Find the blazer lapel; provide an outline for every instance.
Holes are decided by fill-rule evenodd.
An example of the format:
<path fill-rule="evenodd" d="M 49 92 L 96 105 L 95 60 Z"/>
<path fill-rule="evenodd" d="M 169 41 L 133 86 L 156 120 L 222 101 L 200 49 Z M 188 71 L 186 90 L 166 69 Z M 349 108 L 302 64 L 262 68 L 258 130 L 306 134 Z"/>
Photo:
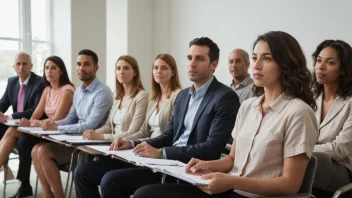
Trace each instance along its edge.
<path fill-rule="evenodd" d="M 321 123 L 322 104 L 322 100 L 323 94 L 320 94 L 316 100 L 317 108 L 315 112 L 315 114 L 319 127 Z"/>
<path fill-rule="evenodd" d="M 190 97 L 191 97 L 189 93 L 189 89 L 188 89 L 185 98 L 186 96 L 185 103 L 182 107 L 180 114 L 181 115 L 182 115 L 181 123 L 178 124 L 177 132 L 175 136 L 174 135 L 173 143 L 178 140 L 181 135 L 182 133 L 183 135 L 184 129 L 184 120 L 188 109 Z"/>
<path fill-rule="evenodd" d="M 321 124 L 320 127 L 321 128 L 323 127 L 333 119 L 341 110 L 343 108 L 345 104 L 344 103 L 339 96 L 335 99 L 335 100 L 331 107 L 330 108 L 325 118 Z"/>
<path fill-rule="evenodd" d="M 211 84 L 203 97 L 203 99 L 197 111 L 192 124 L 191 132 L 192 134 L 192 130 L 193 131 L 196 124 L 197 123 L 200 116 L 203 112 L 205 108 L 210 101 L 214 95 L 215 82 L 216 84 L 217 82 L 214 76 L 213 82 Z"/>
<path fill-rule="evenodd" d="M 157 107 L 158 101 L 152 101 L 154 102 L 150 105 L 152 105 L 148 112 L 147 111 L 146 118 L 147 122 L 148 122 L 150 117 Z"/>
<path fill-rule="evenodd" d="M 25 107 L 28 101 L 28 99 L 30 95 L 33 88 L 34 81 L 35 75 L 34 73 L 31 73 L 31 76 L 25 89 L 25 95 L 24 104 L 25 102 L 24 107 Z"/>
<path fill-rule="evenodd" d="M 19 81 L 17 81 L 15 85 L 15 89 L 13 95 L 14 93 L 14 99 L 13 97 L 14 100 L 13 102 L 14 106 L 14 110 L 15 108 L 17 113 L 17 103 L 19 90 L 20 88 Z"/>

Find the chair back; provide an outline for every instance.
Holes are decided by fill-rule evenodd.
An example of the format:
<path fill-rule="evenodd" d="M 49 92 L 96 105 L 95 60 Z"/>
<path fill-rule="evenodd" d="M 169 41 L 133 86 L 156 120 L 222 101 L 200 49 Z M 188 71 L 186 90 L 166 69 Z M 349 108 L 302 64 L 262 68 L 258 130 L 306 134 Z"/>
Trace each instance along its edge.
<path fill-rule="evenodd" d="M 299 190 L 298 194 L 303 193 L 309 193 L 309 195 L 312 191 L 313 184 L 314 180 L 315 173 L 317 168 L 317 161 L 316 157 L 312 156 L 311 157 L 307 166 L 307 167 L 302 184 Z"/>

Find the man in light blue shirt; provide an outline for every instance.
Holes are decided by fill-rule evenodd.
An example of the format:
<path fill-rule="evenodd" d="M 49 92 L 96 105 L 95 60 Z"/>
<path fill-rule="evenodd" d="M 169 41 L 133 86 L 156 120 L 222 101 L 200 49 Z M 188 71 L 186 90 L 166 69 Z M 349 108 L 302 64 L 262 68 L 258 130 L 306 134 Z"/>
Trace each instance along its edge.
<path fill-rule="evenodd" d="M 213 75 L 218 64 L 219 56 L 219 48 L 211 39 L 204 37 L 195 39 L 190 42 L 187 58 L 188 77 L 193 82 L 192 86 L 181 91 L 178 95 L 174 105 L 173 115 L 170 119 L 165 129 L 161 135 L 157 137 L 145 140 L 137 140 L 129 141 L 121 139 L 115 140 L 111 147 L 118 150 L 127 149 L 134 147 L 134 153 L 140 156 L 150 158 L 159 158 L 178 160 L 186 163 L 193 157 L 205 160 L 214 160 L 219 158 L 224 147 L 233 129 L 239 105 L 238 96 L 228 87 L 217 80 Z M 154 173 L 149 169 L 128 164 L 116 160 L 102 159 L 99 161 L 89 162 L 84 164 L 80 164 L 75 170 L 75 174 L 74 178 L 77 197 L 100 197 L 97 185 L 101 186 L 102 197 L 112 197 L 129 198 L 132 193 L 142 186 L 155 183 L 160 183 L 161 177 L 161 173 Z"/>
<path fill-rule="evenodd" d="M 50 121 L 45 122 L 41 127 L 45 130 L 58 130 L 62 133 L 82 133 L 87 129 L 95 129 L 100 127 L 106 122 L 110 108 L 112 107 L 113 100 L 112 93 L 109 87 L 97 79 L 96 74 L 99 67 L 98 64 L 98 57 L 92 50 L 80 50 L 77 60 L 77 74 L 82 83 L 75 92 L 71 109 L 67 117 L 56 122 Z M 69 164 L 71 155 L 74 149 L 54 143 L 42 143 L 37 145 L 33 148 L 32 155 L 33 163 L 39 179 L 42 185 L 43 195 L 45 197 L 64 197 L 61 182 L 59 168 L 60 165 Z"/>

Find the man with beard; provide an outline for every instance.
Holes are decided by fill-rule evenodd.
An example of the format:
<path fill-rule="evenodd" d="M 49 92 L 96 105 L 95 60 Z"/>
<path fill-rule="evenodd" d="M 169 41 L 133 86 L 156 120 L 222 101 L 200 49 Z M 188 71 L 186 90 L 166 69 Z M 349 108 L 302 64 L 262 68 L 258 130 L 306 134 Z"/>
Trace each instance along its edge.
<path fill-rule="evenodd" d="M 219 82 L 213 74 L 218 65 L 219 55 L 219 49 L 216 43 L 206 37 L 193 39 L 190 43 L 187 58 L 187 68 L 189 80 L 193 82 L 192 86 L 181 91 L 176 99 L 173 114 L 166 128 L 160 136 L 146 140 L 138 140 L 128 141 L 121 139 L 115 142 L 113 149 L 118 150 L 134 148 L 134 153 L 140 156 L 149 158 L 178 160 L 186 163 L 193 157 L 204 159 L 212 160 L 220 158 L 221 153 L 233 129 L 238 109 L 240 105 L 237 95 L 230 88 Z M 139 167 L 116 160 L 108 160 L 102 159 L 99 161 L 89 162 L 81 164 L 75 169 L 75 174 L 74 178 L 76 189 L 77 198 L 100 197 L 97 185 L 101 186 L 102 197 L 129 198 L 132 193 L 140 187 L 149 184 L 160 183 L 161 179 L 161 173 L 154 173 L 148 168 Z M 167 177 L 167 181 L 175 179 Z"/>
<path fill-rule="evenodd" d="M 82 83 L 75 92 L 72 106 L 68 115 L 63 120 L 55 121 L 47 121 L 42 124 L 42 128 L 45 130 L 57 130 L 61 133 L 82 133 L 87 129 L 95 129 L 100 127 L 105 124 L 106 121 L 113 102 L 112 92 L 108 86 L 98 80 L 96 73 L 99 67 L 98 64 L 98 57 L 92 50 L 84 49 L 79 52 L 76 68 L 78 76 Z M 63 191 L 59 170 L 59 166 L 64 165 L 69 163 L 73 149 L 69 147 L 64 146 L 54 143 L 41 143 L 32 150 L 33 163 L 42 186 L 43 192 L 46 191 L 45 194 L 51 194 L 55 191 L 55 195 L 62 195 L 57 197 L 63 197 Z"/>
<path fill-rule="evenodd" d="M 249 65 L 250 65 L 248 53 L 245 50 L 241 49 L 235 49 L 230 53 L 228 57 L 228 61 L 229 71 L 233 78 L 232 82 L 230 86 L 237 94 L 239 98 L 241 105 L 244 100 L 245 100 L 253 96 L 252 89 L 254 83 L 250 76 L 248 72 Z"/>

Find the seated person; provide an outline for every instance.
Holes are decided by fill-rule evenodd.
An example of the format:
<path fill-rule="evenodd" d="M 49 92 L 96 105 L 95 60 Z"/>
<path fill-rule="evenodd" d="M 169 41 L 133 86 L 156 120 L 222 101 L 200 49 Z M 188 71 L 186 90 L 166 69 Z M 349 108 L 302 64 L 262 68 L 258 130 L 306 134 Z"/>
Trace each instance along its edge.
<path fill-rule="evenodd" d="M 83 82 L 75 91 L 71 108 L 68 114 L 63 120 L 55 121 L 46 121 L 40 126 L 45 130 L 58 130 L 63 133 L 82 133 L 87 129 L 92 128 L 94 129 L 102 126 L 107 120 L 109 109 L 111 108 L 113 101 L 111 90 L 108 86 L 98 80 L 96 73 L 99 67 L 97 54 L 90 50 L 84 49 L 79 52 L 77 59 L 77 72 L 79 79 Z M 42 187 L 43 197 L 64 197 L 59 170 L 59 166 L 70 163 L 71 155 L 74 149 L 70 147 L 65 146 L 54 143 L 39 143 L 32 149 L 32 157 L 34 166 Z"/>
<path fill-rule="evenodd" d="M 317 197 L 323 197 L 332 196 L 334 191 L 350 182 L 349 174 L 352 169 L 352 89 L 351 85 L 352 79 L 352 49 L 350 45 L 343 41 L 339 40 L 324 40 L 317 48 L 313 55 L 314 64 L 313 87 L 313 92 L 316 99 L 317 109 L 315 113 L 319 128 L 319 135 L 315 146 L 313 155 L 317 158 L 318 162 L 317 170 L 315 176 L 313 188 L 313 194 Z"/>
<path fill-rule="evenodd" d="M 45 116 L 53 120 L 59 120 L 64 118 L 68 113 L 71 106 L 74 90 L 73 84 L 70 82 L 66 68 L 64 63 L 60 57 L 52 56 L 45 59 L 43 72 L 44 70 L 43 80 L 45 87 L 39 103 L 34 112 L 30 120 L 23 118 L 20 121 L 19 126 L 39 126 L 39 119 Z M 23 136 L 31 136 L 17 130 L 17 127 L 9 127 L 0 143 L 0 167 L 7 160 L 11 151 L 15 148 L 17 140 Z M 22 184 L 22 189 L 19 190 L 18 195 L 21 197 L 27 194 L 29 195 L 33 193 L 29 184 L 29 171 L 28 173 L 28 185 L 25 191 L 25 184 Z M 26 138 L 33 143 L 27 143 L 33 147 L 27 147 L 28 150 L 26 152 L 30 154 L 31 151 L 36 142 L 40 141 L 40 139 L 32 138 Z M 28 162 L 31 163 L 30 157 Z M 24 193 L 27 191 L 29 193 Z"/>
<path fill-rule="evenodd" d="M 148 104 L 148 93 L 145 92 L 140 77 L 140 73 L 138 63 L 134 57 L 126 55 L 118 58 L 116 65 L 116 96 L 108 119 L 104 126 L 95 130 L 90 129 L 85 131 L 82 136 L 86 139 L 97 140 L 114 140 L 115 138 L 128 136 L 137 132 L 142 125 L 145 118 Z"/>
<path fill-rule="evenodd" d="M 181 89 L 176 62 L 172 56 L 168 54 L 159 54 L 155 59 L 152 65 L 152 90 L 151 95 L 148 106 L 147 115 L 145 120 L 142 126 L 138 132 L 134 134 L 127 136 L 123 137 L 124 140 L 131 140 L 153 138 L 158 136 L 164 131 L 167 124 L 172 115 L 173 110 L 175 101 L 177 96 Z M 111 146 L 111 150 L 112 149 L 119 144 L 120 139 L 116 139 Z"/>
<path fill-rule="evenodd" d="M 301 186 L 309 159 L 311 157 L 317 135 L 317 125 L 313 109 L 316 105 L 310 90 L 311 76 L 306 64 L 306 60 L 299 44 L 291 35 L 283 32 L 269 32 L 258 37 L 254 44 L 252 56 L 252 70 L 254 78 L 254 93 L 256 97 L 248 99 L 241 104 L 232 135 L 234 139 L 230 155 L 219 160 L 207 161 L 194 158 L 187 164 L 185 172 L 204 174 L 202 178 L 210 180 L 209 185 L 195 186 L 188 184 L 161 184 L 147 185 L 135 191 L 134 198 L 181 197 L 189 197 L 200 198 L 213 197 L 230 198 L 279 196 L 296 194 Z"/>
<path fill-rule="evenodd" d="M 223 84 L 217 81 L 213 74 L 217 66 L 219 57 L 219 49 L 215 43 L 208 38 L 203 37 L 195 39 L 190 42 L 190 48 L 187 56 L 188 60 L 188 71 L 190 80 L 193 81 L 192 87 L 179 92 L 174 105 L 173 115 L 170 119 L 165 129 L 161 135 L 147 140 L 142 144 L 141 140 L 129 140 L 119 139 L 115 144 L 113 149 L 129 149 L 135 147 L 136 154 L 140 156 L 152 158 L 174 159 L 185 162 L 189 160 L 193 157 L 204 159 L 218 159 L 231 133 L 239 106 L 239 100 L 235 92 Z M 138 167 L 116 160 L 110 160 L 109 163 L 91 164 L 88 166 L 81 166 L 87 170 L 83 171 L 79 166 L 75 171 L 75 178 L 74 176 L 77 197 L 100 197 L 97 185 L 101 185 L 101 192 L 103 197 L 129 197 L 137 189 L 142 186 L 147 184 L 158 183 L 161 181 L 161 174 L 155 174 L 149 169 Z M 159 61 L 154 61 L 154 68 L 164 65 Z"/>

